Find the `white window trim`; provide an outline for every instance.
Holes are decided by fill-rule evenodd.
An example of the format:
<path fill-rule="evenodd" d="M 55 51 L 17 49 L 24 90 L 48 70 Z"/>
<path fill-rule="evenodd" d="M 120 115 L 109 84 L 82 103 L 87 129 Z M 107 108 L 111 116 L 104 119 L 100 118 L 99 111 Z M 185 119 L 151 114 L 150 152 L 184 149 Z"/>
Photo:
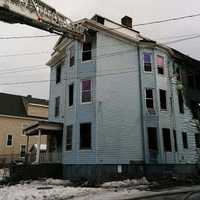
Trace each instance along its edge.
<path fill-rule="evenodd" d="M 21 157 L 21 154 L 22 146 L 25 146 L 25 154 L 26 152 L 26 145 L 22 144 L 20 144 L 20 157 L 23 158 L 25 157 Z"/>
<path fill-rule="evenodd" d="M 90 63 L 88 62 L 94 61 L 93 56 L 93 50 L 91 47 L 91 59 L 89 60 L 83 61 L 83 55 L 82 57 L 83 53 L 83 42 L 81 45 L 81 64 Z"/>
<path fill-rule="evenodd" d="M 143 56 L 142 54 L 143 58 L 142 56 L 143 64 L 143 72 L 147 74 L 152 74 L 153 72 L 153 54 L 150 52 L 143 52 Z M 145 65 L 144 58 L 144 54 L 151 54 L 151 71 L 145 71 Z"/>
<path fill-rule="evenodd" d="M 146 110 L 149 112 L 153 111 L 154 113 L 155 111 L 155 89 L 153 88 L 145 88 L 145 100 Z M 153 94 L 153 108 L 147 108 L 147 105 L 146 100 L 151 98 L 147 98 L 146 95 L 146 90 L 152 90 Z"/>
<path fill-rule="evenodd" d="M 13 147 L 13 140 L 14 138 L 12 134 L 7 134 L 6 141 L 6 147 Z M 12 145 L 7 145 L 8 141 L 8 136 L 11 135 L 12 137 Z"/>
<path fill-rule="evenodd" d="M 92 104 L 93 100 L 93 83 L 92 79 L 88 79 L 86 78 L 81 80 L 80 81 L 80 103 L 83 105 Z M 84 81 L 85 80 L 90 80 L 91 82 L 91 101 L 89 102 L 82 102 L 82 81 Z"/>

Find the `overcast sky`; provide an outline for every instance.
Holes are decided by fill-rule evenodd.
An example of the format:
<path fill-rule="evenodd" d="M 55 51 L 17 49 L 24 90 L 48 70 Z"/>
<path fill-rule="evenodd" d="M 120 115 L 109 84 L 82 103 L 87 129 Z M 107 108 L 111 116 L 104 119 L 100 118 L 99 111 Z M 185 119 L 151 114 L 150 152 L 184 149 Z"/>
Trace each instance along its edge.
<path fill-rule="evenodd" d="M 50 53 L 58 37 L 52 37 L 50 38 L 22 39 L 18 40 L 0 40 L 0 92 L 4 92 L 25 95 L 31 94 L 35 97 L 44 98 L 49 98 L 49 83 L 44 83 L 17 85 L 3 85 L 6 83 L 45 80 L 49 79 L 49 68 L 44 66 L 50 57 Z M 73 20 L 78 20 L 82 18 L 90 18 L 96 13 L 116 21 L 119 22 L 124 15 L 128 15 L 133 18 L 133 23 L 135 24 L 174 17 L 189 15 L 200 13 L 200 0 L 194 0 L 141 0 L 75 0 L 71 1 L 67 0 L 43 0 L 47 3 L 51 5 L 66 16 L 71 18 Z M 170 22 L 142 27 L 136 27 L 143 35 L 162 42 L 180 39 L 179 37 L 175 38 L 170 38 L 170 37 L 194 34 L 200 34 L 200 17 L 194 17 L 196 18 L 187 19 L 174 22 Z M 11 25 L 0 22 L 0 37 L 15 36 L 44 35 L 49 33 L 26 26 L 22 25 Z M 200 38 L 190 40 L 169 45 L 197 59 L 200 59 Z M 8 55 L 26 53 L 31 53 L 34 52 L 43 52 L 43 54 L 31 56 L 2 57 L 2 55 Z M 34 71 L 26 71 L 34 69 Z"/>

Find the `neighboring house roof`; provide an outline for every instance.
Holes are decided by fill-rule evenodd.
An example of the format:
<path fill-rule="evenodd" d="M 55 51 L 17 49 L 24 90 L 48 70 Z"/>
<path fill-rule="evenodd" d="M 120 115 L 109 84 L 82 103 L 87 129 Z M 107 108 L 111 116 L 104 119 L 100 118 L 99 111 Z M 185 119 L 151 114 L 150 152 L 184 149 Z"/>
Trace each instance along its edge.
<path fill-rule="evenodd" d="M 48 101 L 43 99 L 32 98 L 31 96 L 26 96 L 28 97 L 23 96 L 15 95 L 14 94 L 0 93 L 0 115 L 5 115 L 21 117 L 28 117 L 28 116 L 26 108 L 30 102 L 31 103 L 42 105 L 48 105 Z"/>

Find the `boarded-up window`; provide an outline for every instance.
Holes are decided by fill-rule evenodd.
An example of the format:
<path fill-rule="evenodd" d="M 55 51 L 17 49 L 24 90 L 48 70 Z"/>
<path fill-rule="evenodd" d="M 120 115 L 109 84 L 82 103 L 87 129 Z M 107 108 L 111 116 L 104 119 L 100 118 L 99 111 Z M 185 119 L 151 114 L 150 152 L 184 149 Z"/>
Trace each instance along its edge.
<path fill-rule="evenodd" d="M 178 95 L 179 109 L 180 114 L 181 113 L 184 113 L 184 101 L 182 93 L 182 91 L 180 90 L 177 91 Z"/>
<path fill-rule="evenodd" d="M 182 132 L 183 148 L 186 149 L 188 149 L 188 142 L 187 133 L 186 132 Z"/>
<path fill-rule="evenodd" d="M 13 136 L 11 135 L 7 135 L 7 141 L 6 142 L 7 146 L 12 146 L 13 140 Z"/>
<path fill-rule="evenodd" d="M 143 60 L 144 58 L 144 71 L 147 72 L 151 72 L 152 70 L 152 54 L 150 53 L 144 53 L 143 57 L 144 56 Z"/>
<path fill-rule="evenodd" d="M 74 84 L 70 84 L 72 85 L 69 85 L 69 106 L 72 106 L 74 102 L 73 103 L 74 99 Z"/>
<path fill-rule="evenodd" d="M 176 153 L 178 150 L 177 139 L 177 135 L 175 129 L 173 132 L 174 142 L 174 147 Z"/>
<path fill-rule="evenodd" d="M 172 150 L 171 142 L 170 129 L 164 128 L 162 129 L 163 135 L 163 139 L 164 151 L 169 152 L 173 151 Z"/>
<path fill-rule="evenodd" d="M 157 137 L 157 129 L 158 128 L 148 127 L 147 131 L 148 129 L 148 141 L 149 149 L 152 150 L 158 150 Z"/>
<path fill-rule="evenodd" d="M 87 61 L 92 59 L 92 44 L 89 42 L 85 43 L 83 43 L 82 59 L 82 61 Z"/>
<path fill-rule="evenodd" d="M 67 126 L 67 130 L 66 141 L 66 151 L 68 151 L 72 150 L 72 141 L 73 127 L 74 126 L 71 125 Z"/>
<path fill-rule="evenodd" d="M 55 100 L 55 117 L 59 116 L 60 112 L 60 97 L 56 97 Z"/>
<path fill-rule="evenodd" d="M 163 75 L 164 73 L 164 57 L 159 55 L 157 57 L 157 61 L 156 59 L 158 73 Z"/>
<path fill-rule="evenodd" d="M 20 152 L 20 157 L 24 158 L 26 154 L 26 145 L 21 145 Z"/>
<path fill-rule="evenodd" d="M 92 81 L 90 80 L 82 80 L 81 83 L 81 103 L 90 103 L 92 100 Z"/>
<path fill-rule="evenodd" d="M 200 148 L 200 134 L 198 132 L 197 134 L 196 132 L 195 137 L 196 148 Z"/>
<path fill-rule="evenodd" d="M 146 102 L 146 105 L 147 109 L 153 110 L 154 108 L 154 100 L 153 89 L 148 89 L 150 88 L 146 89 L 146 100 L 145 98 Z"/>
<path fill-rule="evenodd" d="M 60 83 L 61 79 L 61 64 L 59 64 L 56 68 L 56 83 Z"/>
<path fill-rule="evenodd" d="M 91 123 L 83 123 L 81 124 L 80 125 L 80 149 L 91 149 Z"/>
<path fill-rule="evenodd" d="M 70 67 L 72 67 L 75 63 L 75 47 L 73 46 L 69 49 L 70 53 Z"/>
<path fill-rule="evenodd" d="M 160 96 L 160 107 L 162 110 L 166 110 L 167 109 L 167 105 L 166 92 L 165 90 L 160 90 L 162 89 L 159 90 Z"/>

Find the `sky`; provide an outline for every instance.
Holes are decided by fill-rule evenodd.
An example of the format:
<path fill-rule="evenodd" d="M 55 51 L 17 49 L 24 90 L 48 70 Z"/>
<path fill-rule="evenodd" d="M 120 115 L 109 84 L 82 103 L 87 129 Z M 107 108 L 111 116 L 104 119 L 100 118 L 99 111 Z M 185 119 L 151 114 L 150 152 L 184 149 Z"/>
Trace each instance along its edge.
<path fill-rule="evenodd" d="M 13 25 L 0 22 L 0 92 L 4 92 L 21 95 L 32 95 L 33 97 L 49 99 L 49 82 L 24 84 L 16 84 L 22 82 L 48 80 L 50 76 L 50 72 L 49 67 L 45 65 L 49 59 L 54 45 L 59 37 L 52 37 L 42 38 L 2 40 L 1 37 L 18 36 L 49 35 L 49 33 L 24 25 Z M 75 21 L 84 18 L 90 18 L 95 14 L 99 14 L 112 20 L 119 22 L 124 15 L 127 15 L 133 18 L 133 24 L 143 23 L 170 18 L 196 14 L 200 13 L 200 0 L 166 0 L 122 0 L 75 0 L 71 1 L 67 0 L 42 0 L 52 6 L 60 12 Z M 200 16 L 193 18 L 159 24 L 144 26 L 140 26 L 135 29 L 145 36 L 163 43 L 182 38 L 180 36 L 196 34 L 196 35 L 200 34 Z M 192 57 L 200 60 L 200 38 L 189 40 L 168 45 Z M 41 54 L 18 56 L 16 54 L 32 53 L 39 52 Z"/>

